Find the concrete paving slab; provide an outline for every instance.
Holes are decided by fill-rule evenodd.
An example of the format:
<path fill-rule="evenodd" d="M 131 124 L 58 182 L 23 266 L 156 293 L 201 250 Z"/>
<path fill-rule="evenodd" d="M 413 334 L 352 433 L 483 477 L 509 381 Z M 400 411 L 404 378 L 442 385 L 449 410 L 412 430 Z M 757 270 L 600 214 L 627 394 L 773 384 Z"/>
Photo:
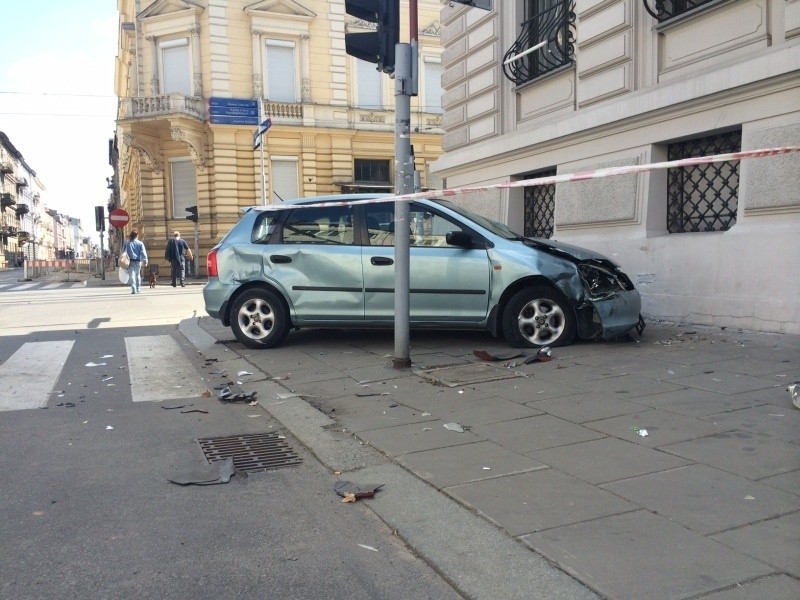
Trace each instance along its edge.
<path fill-rule="evenodd" d="M 735 394 L 743 392 L 768 388 L 774 384 L 770 381 L 763 378 L 721 371 L 712 371 L 712 372 L 681 378 L 670 380 L 673 384 L 696 388 L 724 394 Z"/>
<path fill-rule="evenodd" d="M 754 480 L 794 470 L 800 462 L 800 447 L 768 436 L 740 431 L 722 433 L 710 436 L 673 444 L 661 447 L 662 451 L 700 463 L 741 475 Z"/>
<path fill-rule="evenodd" d="M 596 594 L 511 538 L 489 523 L 396 465 L 387 465 L 364 469 L 359 475 L 366 481 L 386 482 L 386 486 L 377 496 L 365 504 L 414 549 L 415 553 L 431 564 L 467 598 L 475 600 L 529 600 L 536 598 L 551 600 L 599 600 Z"/>
<path fill-rule="evenodd" d="M 765 478 L 759 480 L 759 483 L 789 492 L 796 495 L 800 496 L 800 469 Z"/>
<path fill-rule="evenodd" d="M 456 388 L 451 388 L 434 385 L 414 375 L 409 376 L 387 382 L 385 386 L 380 386 L 376 384 L 370 384 L 373 389 L 385 389 L 390 392 L 392 398 L 407 406 L 427 411 L 437 404 L 450 402 L 459 403 L 468 399 L 475 400 L 488 397 L 492 395 L 490 390 L 476 390 L 473 385 Z"/>
<path fill-rule="evenodd" d="M 660 410 L 650 410 L 644 412 L 601 420 L 585 424 L 589 428 L 618 438 L 650 447 L 659 447 L 676 442 L 695 438 L 733 429 L 735 427 L 723 427 L 710 422 Z M 641 436 L 637 431 L 641 427 L 648 432 L 648 436 Z"/>
<path fill-rule="evenodd" d="M 427 405 L 427 411 L 446 421 L 456 421 L 464 425 L 472 426 L 505 421 L 544 414 L 543 412 L 499 397 L 483 398 L 465 394 L 457 397 L 449 396 L 440 396 L 431 400 Z"/>
<path fill-rule="evenodd" d="M 738 400 L 749 401 L 753 407 L 764 404 L 770 404 L 791 411 L 796 411 L 798 410 L 792 403 L 790 394 L 787 389 L 789 382 L 785 381 L 780 384 L 758 390 L 736 394 L 732 397 Z M 796 379 L 800 382 L 800 376 Z"/>
<path fill-rule="evenodd" d="M 332 417 L 342 426 L 353 432 L 358 432 L 436 420 L 434 416 L 423 416 L 422 412 L 381 398 L 370 402 L 358 403 L 357 407 L 349 404 L 346 411 L 338 410 Z"/>
<path fill-rule="evenodd" d="M 691 417 L 702 417 L 707 415 L 746 408 L 765 403 L 747 394 L 727 395 L 695 388 L 684 388 L 678 390 L 631 399 L 637 404 Z"/>
<path fill-rule="evenodd" d="M 439 488 L 470 482 L 489 479 L 502 486 L 502 476 L 516 473 L 549 468 L 540 462 L 510 451 L 490 441 L 480 441 L 473 443 L 421 452 L 416 452 L 398 457 L 398 462 L 420 477 Z"/>
<path fill-rule="evenodd" d="M 563 382 L 545 381 L 536 376 L 520 379 L 516 379 L 505 382 L 498 382 L 486 384 L 478 384 L 471 387 L 477 390 L 482 391 L 487 395 L 499 396 L 518 403 L 525 404 L 535 401 L 574 395 L 587 392 L 588 387 L 581 384 L 573 385 Z"/>
<path fill-rule="evenodd" d="M 491 382 L 521 377 L 514 370 L 506 368 L 498 363 L 466 363 L 458 365 L 414 371 L 416 375 L 434 384 L 450 387 L 457 387 L 479 383 Z"/>
<path fill-rule="evenodd" d="M 744 554 L 755 557 L 796 577 L 800 577 L 800 511 L 796 513 L 779 518 L 757 523 L 713 536 L 714 539 Z"/>
<path fill-rule="evenodd" d="M 670 469 L 689 464 L 687 460 L 666 453 L 614 438 L 604 438 L 596 440 L 529 453 L 528 456 L 574 476 L 589 483 L 598 484 Z"/>
<path fill-rule="evenodd" d="M 772 375 L 778 373 L 785 372 L 788 365 L 780 361 L 770 360 L 765 360 L 756 356 L 750 355 L 745 358 L 736 358 L 723 360 L 716 362 L 703 365 L 708 369 L 754 376 Z M 762 352 L 758 351 L 758 356 L 762 355 Z M 798 360 L 800 360 L 800 352 L 798 352 Z"/>
<path fill-rule="evenodd" d="M 520 453 L 527 453 L 542 449 L 571 444 L 604 437 L 605 435 L 551 415 L 541 415 L 497 423 L 475 426 L 471 430 L 478 435 L 495 442 L 513 451 Z"/>
<path fill-rule="evenodd" d="M 703 465 L 690 465 L 676 469 L 649 474 L 600 486 L 614 493 L 703 535 L 715 533 L 800 510 L 800 497 L 749 480 L 745 478 Z"/>
<path fill-rule="evenodd" d="M 343 371 L 346 375 L 359 382 L 370 382 L 389 381 L 407 376 L 407 371 L 400 369 L 395 369 L 390 362 L 384 362 L 380 364 L 351 369 L 347 369 Z"/>
<path fill-rule="evenodd" d="M 631 402 L 592 393 L 584 394 L 528 403 L 527 406 L 575 423 L 585 423 L 602 419 L 645 411 L 647 407 Z"/>
<path fill-rule="evenodd" d="M 305 381 L 294 378 L 291 374 L 285 379 L 278 381 L 289 390 L 314 396 L 322 400 L 333 399 L 344 397 L 353 397 L 358 393 L 363 393 L 365 390 L 374 389 L 378 392 L 383 391 L 382 386 L 373 385 L 368 387 L 355 381 L 351 378 L 337 372 L 324 379 Z"/>
<path fill-rule="evenodd" d="M 545 469 L 450 487 L 445 492 L 484 515 L 512 536 L 518 536 L 534 532 L 638 509 L 636 505 L 610 493 L 553 469 Z"/>
<path fill-rule="evenodd" d="M 470 431 L 466 431 L 462 433 L 451 431 L 444 428 L 445 422 L 440 420 L 358 432 L 358 437 L 391 457 L 395 457 L 413 452 L 429 450 L 471 443 L 483 439 Z"/>
<path fill-rule="evenodd" d="M 637 511 L 535 533 L 521 538 L 529 545 L 606 597 L 618 600 L 640 600 L 646 598 L 686 598 L 717 590 L 772 573 L 772 568 L 668 520 L 645 511 Z"/>
<path fill-rule="evenodd" d="M 704 418 L 709 421 L 726 428 L 734 427 L 743 430 L 767 435 L 791 442 L 800 442 L 800 411 L 794 408 L 788 409 L 769 404 L 720 414 L 713 414 Z"/>
<path fill-rule="evenodd" d="M 672 381 L 663 381 L 645 378 L 632 375 L 622 375 L 622 376 L 603 379 L 592 384 L 591 389 L 597 393 L 625 399 L 629 399 L 681 389 L 685 387 L 677 384 Z"/>
<path fill-rule="evenodd" d="M 631 374 L 626 371 L 616 371 L 610 368 L 596 367 L 588 367 L 575 362 L 562 361 L 555 357 L 549 362 L 542 364 L 540 368 L 531 369 L 531 373 L 536 380 L 554 384 L 568 384 L 581 389 L 587 383 L 595 383 L 608 378 L 615 378 Z M 540 365 L 538 363 L 534 363 L 535 368 Z"/>
<path fill-rule="evenodd" d="M 797 600 L 800 596 L 800 582 L 786 575 L 781 574 L 767 577 L 739 585 L 723 591 L 704 596 L 702 600 L 752 600 L 756 599 L 773 600 Z"/>

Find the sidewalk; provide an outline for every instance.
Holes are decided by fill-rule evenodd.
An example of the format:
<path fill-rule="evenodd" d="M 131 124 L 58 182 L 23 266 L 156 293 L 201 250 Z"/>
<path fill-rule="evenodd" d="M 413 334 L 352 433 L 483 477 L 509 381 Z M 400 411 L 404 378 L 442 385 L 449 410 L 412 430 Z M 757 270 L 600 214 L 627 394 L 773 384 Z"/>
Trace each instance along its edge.
<path fill-rule="evenodd" d="M 442 332 L 412 333 L 412 371 L 392 369 L 393 332 L 306 330 L 291 333 L 281 348 L 260 351 L 246 349 L 217 321 L 206 317 L 182 323 L 182 330 L 203 354 L 227 361 L 229 373 L 244 365 L 260 381 L 260 402 L 331 469 L 356 482 L 387 484 L 377 496 L 366 503 L 468 598 L 631 598 L 800 599 L 800 412 L 793 406 L 785 386 L 800 379 L 800 337 L 649 323 L 641 342 L 580 343 L 552 351 L 552 361 L 522 365 L 522 358 L 486 363 L 472 354 L 476 349 L 505 354 L 512 349 L 487 334 Z"/>

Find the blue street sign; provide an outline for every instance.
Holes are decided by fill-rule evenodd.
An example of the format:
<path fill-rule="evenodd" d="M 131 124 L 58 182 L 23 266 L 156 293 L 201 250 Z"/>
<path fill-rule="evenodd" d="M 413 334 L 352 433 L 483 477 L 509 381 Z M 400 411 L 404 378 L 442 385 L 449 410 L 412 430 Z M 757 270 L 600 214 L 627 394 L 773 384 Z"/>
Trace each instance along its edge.
<path fill-rule="evenodd" d="M 209 99 L 209 122 L 213 124 L 248 125 L 257 125 L 259 122 L 259 100 L 227 98 L 213 97 Z"/>

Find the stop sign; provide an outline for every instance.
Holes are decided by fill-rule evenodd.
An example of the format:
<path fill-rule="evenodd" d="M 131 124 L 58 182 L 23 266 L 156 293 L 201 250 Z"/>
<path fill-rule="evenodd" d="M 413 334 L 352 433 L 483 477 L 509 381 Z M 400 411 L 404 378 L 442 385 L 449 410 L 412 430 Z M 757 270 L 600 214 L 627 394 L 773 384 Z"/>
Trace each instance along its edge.
<path fill-rule="evenodd" d="M 117 228 L 121 228 L 125 226 L 129 221 L 129 215 L 125 210 L 121 209 L 113 209 L 109 214 L 109 220 L 110 224 Z"/>

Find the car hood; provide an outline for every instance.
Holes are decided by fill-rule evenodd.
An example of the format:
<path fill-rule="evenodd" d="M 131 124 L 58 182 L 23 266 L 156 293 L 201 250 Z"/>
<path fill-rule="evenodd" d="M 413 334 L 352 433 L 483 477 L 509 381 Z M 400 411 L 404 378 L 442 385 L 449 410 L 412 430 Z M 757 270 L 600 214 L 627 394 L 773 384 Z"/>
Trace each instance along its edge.
<path fill-rule="evenodd" d="M 596 252 L 581 247 L 552 240 L 547 240 L 539 238 L 525 238 L 523 243 L 528 246 L 550 254 L 567 258 L 573 261 L 580 261 L 595 260 L 599 261 L 615 263 L 605 256 Z"/>

